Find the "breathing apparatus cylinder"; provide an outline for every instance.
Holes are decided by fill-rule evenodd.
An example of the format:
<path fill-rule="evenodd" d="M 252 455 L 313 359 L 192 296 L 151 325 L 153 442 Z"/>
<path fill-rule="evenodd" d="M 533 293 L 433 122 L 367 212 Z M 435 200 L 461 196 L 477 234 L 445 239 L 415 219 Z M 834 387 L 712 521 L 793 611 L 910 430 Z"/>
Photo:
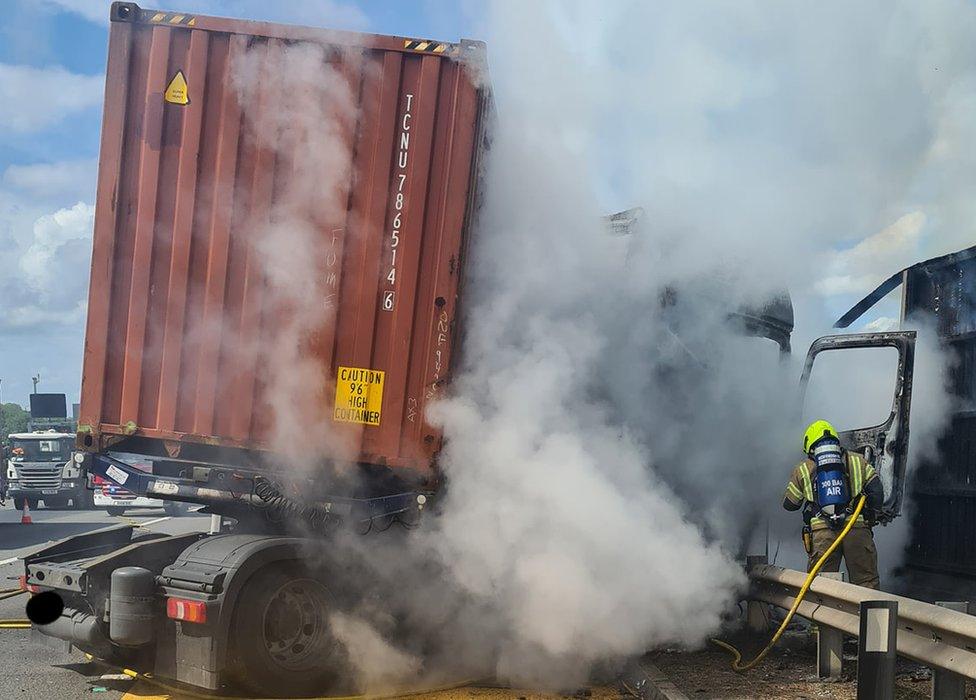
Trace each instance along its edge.
<path fill-rule="evenodd" d="M 835 527 L 843 524 L 846 509 L 851 499 L 845 473 L 845 466 L 839 441 L 827 438 L 817 442 L 810 453 L 816 465 L 815 480 L 815 489 L 818 509 L 828 524 Z"/>

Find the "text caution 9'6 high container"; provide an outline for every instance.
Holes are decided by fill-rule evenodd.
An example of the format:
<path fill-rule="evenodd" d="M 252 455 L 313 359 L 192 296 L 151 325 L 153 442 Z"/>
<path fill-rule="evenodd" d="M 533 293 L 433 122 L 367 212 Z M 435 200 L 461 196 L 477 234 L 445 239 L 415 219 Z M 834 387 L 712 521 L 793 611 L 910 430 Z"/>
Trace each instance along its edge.
<path fill-rule="evenodd" d="M 117 451 L 226 464 L 236 458 L 308 454 L 310 459 L 367 463 L 427 479 L 442 438 L 425 420 L 425 407 L 442 393 L 456 351 L 458 296 L 473 209 L 487 98 L 484 46 L 478 42 L 450 43 L 233 20 L 144 9 L 130 3 L 114 3 L 112 10 L 78 443 L 91 452 Z"/>

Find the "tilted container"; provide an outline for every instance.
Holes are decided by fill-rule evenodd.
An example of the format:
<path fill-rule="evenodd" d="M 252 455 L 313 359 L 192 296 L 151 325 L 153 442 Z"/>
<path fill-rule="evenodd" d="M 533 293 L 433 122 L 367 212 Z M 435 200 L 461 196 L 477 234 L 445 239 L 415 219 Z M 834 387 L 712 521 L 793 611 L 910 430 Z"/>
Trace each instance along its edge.
<path fill-rule="evenodd" d="M 368 463 L 429 479 L 442 434 L 424 418 L 427 405 L 442 395 L 456 351 L 458 297 L 473 210 L 488 91 L 483 83 L 484 45 L 478 42 L 447 43 L 147 10 L 130 3 L 115 3 L 112 8 L 78 440 L 83 448 L 227 462 L 228 456 L 287 455 Z"/>

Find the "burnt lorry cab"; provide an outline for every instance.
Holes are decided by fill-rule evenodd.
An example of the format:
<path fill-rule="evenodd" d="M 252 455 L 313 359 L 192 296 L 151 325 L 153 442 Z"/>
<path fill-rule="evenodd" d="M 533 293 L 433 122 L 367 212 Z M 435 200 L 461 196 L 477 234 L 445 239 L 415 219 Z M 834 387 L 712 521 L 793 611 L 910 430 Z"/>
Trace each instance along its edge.
<path fill-rule="evenodd" d="M 919 456 L 918 463 L 911 465 L 910 536 L 898 585 L 910 596 L 927 600 L 971 600 L 976 593 L 976 512 L 976 442 L 973 438 L 976 426 L 976 257 L 976 246 L 922 261 L 894 273 L 843 315 L 834 326 L 844 329 L 900 287 L 900 319 L 902 323 L 923 324 L 935 333 L 941 350 L 949 360 L 946 375 L 946 390 L 951 395 L 946 423 L 934 449 Z"/>
<path fill-rule="evenodd" d="M 877 514 L 882 522 L 890 521 L 901 513 L 908 455 L 909 427 L 916 334 L 913 330 L 901 332 L 872 333 L 826 336 L 815 341 L 809 349 L 801 378 L 801 403 L 803 403 L 818 359 L 822 362 L 830 354 L 851 350 L 892 349 L 897 352 L 897 360 L 890 365 L 893 377 L 884 370 L 883 375 L 893 389 L 888 403 L 888 396 L 871 397 L 879 400 L 886 400 L 885 404 L 871 407 L 884 419 L 873 425 L 853 425 L 835 424 L 844 447 L 860 454 L 875 467 L 882 481 L 885 498 L 881 513 Z M 832 399 L 818 416 L 832 421 L 831 402 L 839 414 L 843 415 L 843 402 L 850 402 L 860 388 L 857 382 L 845 382 L 843 378 L 837 377 Z"/>

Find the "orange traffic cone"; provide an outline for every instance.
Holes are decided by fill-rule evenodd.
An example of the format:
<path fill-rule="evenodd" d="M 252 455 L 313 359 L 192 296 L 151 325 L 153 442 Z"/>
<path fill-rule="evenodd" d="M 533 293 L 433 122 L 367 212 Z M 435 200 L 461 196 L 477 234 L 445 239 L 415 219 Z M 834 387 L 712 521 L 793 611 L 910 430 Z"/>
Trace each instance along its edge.
<path fill-rule="evenodd" d="M 24 498 L 23 506 L 21 522 L 22 525 L 26 525 L 33 524 L 30 514 L 28 500 Z"/>

